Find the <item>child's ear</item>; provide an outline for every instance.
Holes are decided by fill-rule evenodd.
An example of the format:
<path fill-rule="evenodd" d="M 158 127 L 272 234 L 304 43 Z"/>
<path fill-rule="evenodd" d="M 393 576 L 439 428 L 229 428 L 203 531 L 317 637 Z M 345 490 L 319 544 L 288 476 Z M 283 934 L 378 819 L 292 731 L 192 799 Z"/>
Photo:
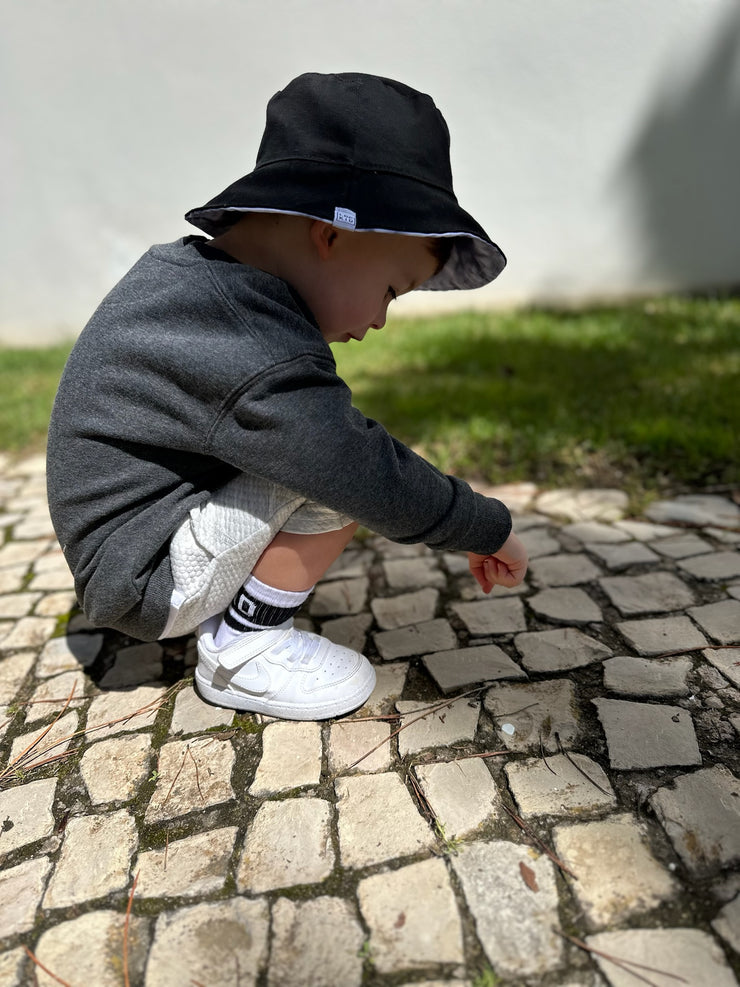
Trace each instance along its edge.
<path fill-rule="evenodd" d="M 317 252 L 320 260 L 327 260 L 331 253 L 337 237 L 337 230 L 330 224 L 320 220 L 315 220 L 311 222 L 309 233 L 311 241 Z"/>

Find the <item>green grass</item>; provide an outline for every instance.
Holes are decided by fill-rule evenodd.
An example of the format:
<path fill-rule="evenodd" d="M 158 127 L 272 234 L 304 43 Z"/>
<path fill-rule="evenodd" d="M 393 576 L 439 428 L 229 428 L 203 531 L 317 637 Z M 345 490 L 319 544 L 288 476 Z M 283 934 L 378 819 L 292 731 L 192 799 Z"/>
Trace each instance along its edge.
<path fill-rule="evenodd" d="M 38 451 L 44 448 L 49 417 L 58 382 L 71 345 L 67 343 L 43 349 L 15 349 L 0 347 L 0 450 L 8 452 L 25 452 Z"/>
<path fill-rule="evenodd" d="M 379 419 L 396 435 L 445 470 L 495 483 L 528 480 L 544 485 L 619 485 L 635 493 L 729 485 L 740 482 L 740 300 L 664 298 L 633 305 L 575 311 L 530 310 L 501 313 L 470 313 L 424 320 L 397 320 L 361 343 L 334 347 L 340 371 L 353 389 L 355 403 L 367 416 Z"/>
<path fill-rule="evenodd" d="M 499 313 L 465 313 L 435 318 L 392 320 L 382 333 L 370 333 L 363 343 L 334 346 L 340 372 L 353 389 L 356 406 L 445 470 L 491 482 L 531 480 L 541 485 L 618 485 L 635 494 L 740 484 L 740 299 L 713 300 L 669 297 L 638 304 L 573 311 L 530 310 Z M 25 451 L 43 448 L 49 412 L 68 346 L 42 350 L 0 350 L 0 450 Z"/>

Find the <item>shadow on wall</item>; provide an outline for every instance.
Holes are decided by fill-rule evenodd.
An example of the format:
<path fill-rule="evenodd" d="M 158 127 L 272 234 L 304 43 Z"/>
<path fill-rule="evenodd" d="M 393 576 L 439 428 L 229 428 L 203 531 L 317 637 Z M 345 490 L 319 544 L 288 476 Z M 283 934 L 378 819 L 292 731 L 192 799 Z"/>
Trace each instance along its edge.
<path fill-rule="evenodd" d="M 672 287 L 740 289 L 740 5 L 734 5 L 711 43 L 701 69 L 687 78 L 678 66 L 672 74 L 620 170 L 636 200 L 638 221 L 643 221 L 643 263 L 650 273 Z"/>

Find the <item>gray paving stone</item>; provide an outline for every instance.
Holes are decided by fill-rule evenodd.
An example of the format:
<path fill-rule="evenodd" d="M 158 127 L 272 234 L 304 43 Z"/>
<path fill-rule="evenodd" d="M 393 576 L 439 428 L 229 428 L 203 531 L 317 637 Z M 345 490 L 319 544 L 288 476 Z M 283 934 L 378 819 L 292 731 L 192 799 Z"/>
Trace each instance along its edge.
<path fill-rule="evenodd" d="M 4 568 L 23 565 L 25 570 L 48 549 L 50 542 L 48 538 L 43 538 L 32 541 L 16 542 L 11 541 L 0 547 L 0 568 Z"/>
<path fill-rule="evenodd" d="M 691 717 L 687 711 L 680 707 L 599 698 L 592 701 L 596 707 L 606 737 L 611 767 L 622 770 L 634 770 L 668 766 L 685 766 L 700 765 L 702 761 Z"/>
<path fill-rule="evenodd" d="M 345 720 L 332 724 L 330 730 L 328 761 L 329 769 L 332 774 L 341 774 L 350 770 L 361 773 L 371 773 L 388 770 L 391 765 L 390 735 L 391 729 L 389 723 L 380 721 L 360 721 Z M 352 767 L 359 758 L 363 758 L 358 765 Z"/>
<path fill-rule="evenodd" d="M 566 553 L 533 560 L 530 564 L 530 572 L 535 585 L 549 587 L 571 586 L 591 581 L 600 576 L 601 572 L 590 560 L 587 555 L 580 553 Z"/>
<path fill-rule="evenodd" d="M 120 689 L 158 681 L 161 677 L 163 671 L 162 658 L 163 654 L 161 646 L 155 643 L 148 643 L 131 646 L 121 649 L 117 654 L 113 665 L 100 681 L 100 688 L 105 689 Z"/>
<path fill-rule="evenodd" d="M 527 679 L 526 673 L 498 646 L 491 644 L 440 652 L 423 656 L 423 663 L 443 693 L 449 693 L 461 687 L 481 682 L 503 679 Z"/>
<path fill-rule="evenodd" d="M 602 768 L 595 762 L 584 755 L 573 752 L 567 757 L 562 753 L 544 760 L 540 757 L 506 764 L 505 769 L 511 791 L 524 818 L 542 814 L 561 815 L 580 814 L 614 807 L 616 802 L 612 787 Z"/>
<path fill-rule="evenodd" d="M 13 593 L 0 595 L 0 618 L 4 619 L 8 618 L 15 619 L 29 614 L 35 604 L 41 597 L 42 593 L 29 593 Z"/>
<path fill-rule="evenodd" d="M 156 787 L 145 813 L 145 822 L 150 823 L 172 818 L 232 800 L 236 797 L 230 780 L 235 758 L 235 753 L 230 741 L 218 741 L 212 737 L 167 743 L 161 749 L 157 767 L 158 775 Z"/>
<path fill-rule="evenodd" d="M 0 704 L 6 705 L 12 702 L 17 695 L 26 676 L 34 664 L 35 656 L 34 652 L 20 652 L 15 654 L 4 657 L 0 661 Z"/>
<path fill-rule="evenodd" d="M 644 521 L 617 521 L 615 527 L 622 531 L 626 531 L 630 538 L 635 538 L 639 541 L 653 541 L 657 538 L 669 538 L 676 533 L 676 529 L 666 524 L 649 524 Z"/>
<path fill-rule="evenodd" d="M 388 598 L 376 598 L 371 601 L 371 608 L 379 627 L 383 630 L 388 630 L 423 622 L 433 619 L 439 597 L 439 591 L 429 587 L 415 592 Z"/>
<path fill-rule="evenodd" d="M 730 969 L 718 944 L 706 933 L 698 929 L 677 928 L 673 929 L 640 929 L 605 932 L 589 936 L 586 941 L 590 947 L 633 964 L 640 964 L 649 970 L 643 970 L 638 966 L 621 967 L 598 955 L 594 957 L 612 987 L 634 987 L 638 975 L 660 985 L 687 983 L 694 987 L 737 987 L 737 982 Z M 662 971 L 662 975 L 651 971 Z"/>
<path fill-rule="evenodd" d="M 701 495 L 694 494 L 679 496 L 669 500 L 657 501 L 647 507 L 645 514 L 651 520 L 659 523 L 674 522 L 704 525 L 735 526 L 740 522 L 740 508 L 728 499 L 714 495 Z"/>
<path fill-rule="evenodd" d="M 680 559 L 703 554 L 713 551 L 712 545 L 702 538 L 694 534 L 681 534 L 667 538 L 663 538 L 653 543 L 651 547 L 660 554 L 673 559 Z"/>
<path fill-rule="evenodd" d="M 561 546 L 559 542 L 549 534 L 545 528 L 533 528 L 522 531 L 519 537 L 525 548 L 530 560 L 541 557 L 555 554 L 561 552 Z"/>
<path fill-rule="evenodd" d="M 152 727 L 165 692 L 165 688 L 161 686 L 140 686 L 135 688 L 105 693 L 94 698 L 88 711 L 86 727 L 86 740 L 103 739 L 119 733 L 143 730 Z"/>
<path fill-rule="evenodd" d="M 485 822 L 500 815 L 501 796 L 491 776 L 482 759 L 471 757 L 452 761 L 416 765 L 414 769 L 426 799 L 447 838 L 466 836 L 476 830 Z"/>
<path fill-rule="evenodd" d="M 103 634 L 72 634 L 64 637 L 52 639 L 45 644 L 35 671 L 37 676 L 42 677 L 52 676 L 64 672 L 89 667 L 95 660 L 102 648 L 103 642 Z"/>
<path fill-rule="evenodd" d="M 240 987 L 254 987 L 259 973 L 267 958 L 269 923 L 268 905 L 263 899 L 249 900 L 239 897 L 219 902 L 198 904 L 188 908 L 162 914 L 157 919 L 154 938 L 146 969 L 145 987 L 180 987 L 196 982 L 213 987 L 238 983 Z"/>
<path fill-rule="evenodd" d="M 333 871 L 335 860 L 330 829 L 332 807 L 326 800 L 307 797 L 262 802 L 248 831 L 237 873 L 237 886 L 240 892 L 258 893 L 305 884 L 321 883 Z"/>
<path fill-rule="evenodd" d="M 711 923 L 714 930 L 736 953 L 740 954 L 740 894 L 722 908 L 715 919 Z"/>
<path fill-rule="evenodd" d="M 343 579 L 320 583 L 316 588 L 310 600 L 309 607 L 309 613 L 313 616 L 336 616 L 356 614 L 364 608 L 367 597 L 369 582 L 365 576 L 357 579 Z"/>
<path fill-rule="evenodd" d="M 364 613 L 354 615 L 339 617 L 324 621 L 321 626 L 321 634 L 333 642 L 361 653 L 366 653 L 366 637 L 372 623 L 372 615 Z"/>
<path fill-rule="evenodd" d="M 3 824 L 1 840 L 1 852 L 5 854 L 51 835 L 54 828 L 54 820 L 52 809 L 57 782 L 55 778 L 30 782 L 0 791 L 0 820 Z"/>
<path fill-rule="evenodd" d="M 542 682 L 521 684 L 496 684 L 488 691 L 484 700 L 484 706 L 494 719 L 498 743 L 503 743 L 509 750 L 525 752 L 536 751 L 556 752 L 558 748 L 558 736 L 564 748 L 571 747 L 579 736 L 579 723 L 576 711 L 574 685 L 569 681 L 560 679 Z"/>
<path fill-rule="evenodd" d="M 333 897 L 320 897 L 309 901 L 298 903 L 282 898 L 276 901 L 272 910 L 272 945 L 267 987 L 285 987 L 289 985 L 304 987 L 327 987 L 334 985 L 345 987 L 359 987 L 362 980 L 362 959 L 359 954 L 364 938 L 364 933 L 347 900 Z M 330 930 L 330 935 L 317 935 L 317 930 Z"/>
<path fill-rule="evenodd" d="M 599 557 L 610 570 L 617 571 L 629 568 L 634 565 L 654 563 L 659 561 L 659 556 L 645 545 L 639 542 L 629 542 L 623 545 L 589 545 L 589 551 Z"/>
<path fill-rule="evenodd" d="M 628 506 L 628 497 L 622 490 L 604 489 L 572 490 L 564 489 L 549 491 L 540 495 L 535 502 L 536 509 L 542 513 L 558 517 L 565 517 L 575 522 L 590 521 L 616 521 L 622 518 Z"/>
<path fill-rule="evenodd" d="M 105 815 L 77 817 L 69 819 L 65 830 L 61 853 L 43 900 L 44 908 L 61 908 L 93 900 L 126 887 L 129 877 L 130 862 L 138 842 L 135 819 L 124 810 Z"/>
<path fill-rule="evenodd" d="M 12 593 L 17 591 L 21 591 L 24 587 L 27 566 L 23 564 L 5 567 L 0 567 L 0 592 L 5 593 Z"/>
<path fill-rule="evenodd" d="M 323 576 L 322 581 L 338 579 L 351 579 L 365 576 L 373 560 L 373 552 L 356 546 L 354 542 L 349 546 Z"/>
<path fill-rule="evenodd" d="M 623 543 L 630 539 L 630 534 L 616 526 L 595 521 L 577 522 L 566 525 L 561 529 L 564 533 L 588 545 L 596 543 Z"/>
<path fill-rule="evenodd" d="M 471 635 L 476 636 L 498 634 L 507 634 L 525 630 L 527 625 L 522 602 L 517 596 L 514 597 L 463 603 L 453 603 L 449 608 L 461 620 Z"/>
<path fill-rule="evenodd" d="M 732 598 L 736 599 L 740 599 L 740 584 L 734 584 L 726 588 L 728 593 Z"/>
<path fill-rule="evenodd" d="M 677 894 L 679 888 L 670 874 L 654 857 L 648 848 L 646 831 L 631 815 L 624 813 L 604 820 L 573 824 L 561 824 L 554 829 L 554 840 L 557 854 L 576 875 L 578 880 L 567 879 L 591 930 L 612 923 L 618 923 L 656 907 Z"/>
<path fill-rule="evenodd" d="M 424 587 L 432 587 L 441 588 L 446 585 L 446 578 L 437 565 L 428 558 L 395 559 L 383 561 L 383 569 L 386 581 L 391 590 L 414 590 Z"/>
<path fill-rule="evenodd" d="M 573 628 L 565 628 L 543 631 L 522 633 L 516 636 L 514 643 L 521 656 L 524 667 L 531 672 L 551 672 L 581 667 L 603 660 L 611 654 L 610 649 L 596 640 Z"/>
<path fill-rule="evenodd" d="M 603 620 L 600 608 L 584 591 L 576 588 L 562 588 L 560 589 L 548 589 L 528 598 L 527 602 L 535 613 L 555 622 L 573 624 L 584 624 L 598 622 Z"/>
<path fill-rule="evenodd" d="M 725 551 L 679 560 L 678 565 L 692 576 L 701 580 L 712 581 L 728 580 L 740 577 L 740 552 L 734 551 Z"/>
<path fill-rule="evenodd" d="M 52 865 L 46 856 L 24 862 L 14 867 L 0 871 L 0 927 L 2 937 L 10 937 L 27 931 L 33 927 L 37 909 L 43 893 L 48 875 Z"/>
<path fill-rule="evenodd" d="M 605 577 L 599 580 L 601 587 L 621 613 L 626 616 L 649 613 L 662 613 L 683 610 L 695 603 L 695 597 L 687 585 L 673 574 L 665 572 L 652 572 L 641 576 L 625 576 Z"/>
<path fill-rule="evenodd" d="M 689 609 L 689 614 L 696 623 L 715 641 L 720 644 L 740 643 L 740 601 L 732 599 L 695 607 Z"/>
<path fill-rule="evenodd" d="M 57 925 L 43 933 L 35 951 L 37 958 L 60 979 L 72 985 L 94 985 L 98 987 L 120 987 L 123 983 L 122 971 L 124 916 L 117 912 L 105 910 L 92 912 Z M 132 983 L 141 983 L 149 941 L 146 919 L 131 915 L 128 929 L 128 968 Z M 59 981 L 47 976 L 40 968 L 34 967 L 39 987 L 58 987 Z"/>
<path fill-rule="evenodd" d="M 676 851 L 692 874 L 702 876 L 736 864 L 740 859 L 740 781 L 722 764 L 675 778 L 673 785 L 661 788 L 650 798 L 650 804 L 664 828 Z"/>
<path fill-rule="evenodd" d="M 440 859 L 431 859 L 408 865 L 394 871 L 375 875 L 360 881 L 357 892 L 361 911 L 370 931 L 369 947 L 374 967 L 381 973 L 395 973 L 402 970 L 423 968 L 432 964 L 464 962 L 461 922 L 445 865 Z"/>
<path fill-rule="evenodd" d="M 641 655 L 657 655 L 677 651 L 691 651 L 705 647 L 709 644 L 703 634 L 697 630 L 688 617 L 679 616 L 620 622 L 616 624 L 618 630 L 629 644 Z"/>
<path fill-rule="evenodd" d="M 462 740 L 472 740 L 475 736 L 480 709 L 480 703 L 477 697 L 451 702 L 445 706 L 414 701 L 398 701 L 395 706 L 402 715 L 401 722 L 402 729 L 398 736 L 399 753 L 401 757 L 432 747 L 448 746 Z M 431 710 L 426 716 L 422 715 L 426 709 Z"/>
<path fill-rule="evenodd" d="M 66 565 L 66 563 L 61 562 L 58 566 L 50 567 L 32 577 L 27 587 L 32 590 L 45 591 L 51 591 L 72 590 L 74 586 L 74 581 L 72 575 Z"/>
<path fill-rule="evenodd" d="M 43 617 L 27 616 L 21 618 L 12 624 L 9 631 L 0 637 L 0 652 L 39 647 L 50 637 L 56 627 L 56 620 L 51 617 Z"/>
<path fill-rule="evenodd" d="M 740 647 L 736 648 L 729 648 L 717 649 L 709 648 L 702 651 L 702 655 L 724 676 L 728 679 L 736 686 L 740 689 Z"/>
<path fill-rule="evenodd" d="M 379 653 L 384 660 L 420 655 L 456 648 L 457 639 L 447 620 L 439 618 L 428 622 L 387 631 L 380 631 L 374 635 L 375 643 Z"/>
<path fill-rule="evenodd" d="M 341 863 L 344 868 L 360 868 L 417 853 L 434 845 L 434 836 L 420 814 L 398 775 L 394 773 L 350 776 L 336 780 L 335 787 L 338 798 L 338 828 Z"/>
<path fill-rule="evenodd" d="M 562 940 L 552 929 L 559 926 L 557 892 L 553 865 L 546 857 L 525 846 L 502 841 L 472 843 L 462 848 L 458 856 L 451 858 L 451 864 L 459 879 L 468 905 L 474 917 L 477 935 L 490 962 L 500 976 L 515 978 L 540 976 L 561 965 L 563 951 Z M 538 891 L 532 891 L 523 878 L 525 873 L 534 878 Z"/>
<path fill-rule="evenodd" d="M 528 510 L 538 492 L 535 484 L 528 481 L 491 485 L 475 483 L 471 484 L 475 490 L 486 496 L 501 500 L 513 514 L 518 515 Z"/>
<path fill-rule="evenodd" d="M 315 722 L 270 722 L 262 733 L 263 752 L 249 791 L 252 796 L 257 797 L 308 785 L 318 785 L 321 772 L 322 748 L 320 723 Z"/>
<path fill-rule="evenodd" d="M 213 706 L 205 702 L 195 691 L 192 685 L 187 685 L 179 691 L 176 697 L 170 730 L 170 734 L 186 734 L 200 733 L 217 727 L 230 725 L 234 717 L 234 711 Z"/>
<path fill-rule="evenodd" d="M 129 801 L 135 797 L 140 787 L 151 774 L 151 735 L 147 733 L 128 735 L 95 743 L 86 750 L 80 763 L 80 773 L 87 788 L 93 806 L 116 801 Z"/>
<path fill-rule="evenodd" d="M 663 659 L 648 659 L 631 656 L 617 656 L 603 662 L 604 684 L 609 691 L 627 695 L 644 696 L 685 696 L 689 694 L 687 678 L 692 668 L 691 659 L 685 656 Z"/>
<path fill-rule="evenodd" d="M 137 897 L 147 898 L 182 897 L 195 897 L 221 891 L 228 875 L 231 856 L 238 831 L 236 827 L 226 827 L 168 842 L 165 848 L 140 852 L 131 872 L 139 875 L 136 891 Z"/>

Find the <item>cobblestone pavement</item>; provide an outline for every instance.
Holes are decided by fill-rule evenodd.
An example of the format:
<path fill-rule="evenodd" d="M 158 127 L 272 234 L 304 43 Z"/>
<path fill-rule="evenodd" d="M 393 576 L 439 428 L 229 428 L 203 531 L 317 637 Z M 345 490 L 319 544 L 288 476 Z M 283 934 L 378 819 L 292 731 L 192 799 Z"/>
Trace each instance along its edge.
<path fill-rule="evenodd" d="M 569 985 L 737 985 L 740 968 L 740 646 L 740 513 L 730 499 L 703 495 L 656 503 L 641 519 L 624 519 L 627 499 L 617 491 L 546 492 L 525 485 L 502 490 L 533 559 L 525 587 L 486 598 L 477 591 L 462 556 L 405 548 L 374 537 L 353 544 L 314 594 L 301 620 L 337 641 L 364 648 L 377 665 L 378 687 L 364 708 L 346 719 L 322 724 L 267 721 L 206 706 L 192 690 L 193 640 L 146 645 L 90 627 L 76 610 L 71 582 L 47 518 L 42 459 L 0 459 L 0 906 L 0 984 L 274 987 L 385 985 Z"/>

